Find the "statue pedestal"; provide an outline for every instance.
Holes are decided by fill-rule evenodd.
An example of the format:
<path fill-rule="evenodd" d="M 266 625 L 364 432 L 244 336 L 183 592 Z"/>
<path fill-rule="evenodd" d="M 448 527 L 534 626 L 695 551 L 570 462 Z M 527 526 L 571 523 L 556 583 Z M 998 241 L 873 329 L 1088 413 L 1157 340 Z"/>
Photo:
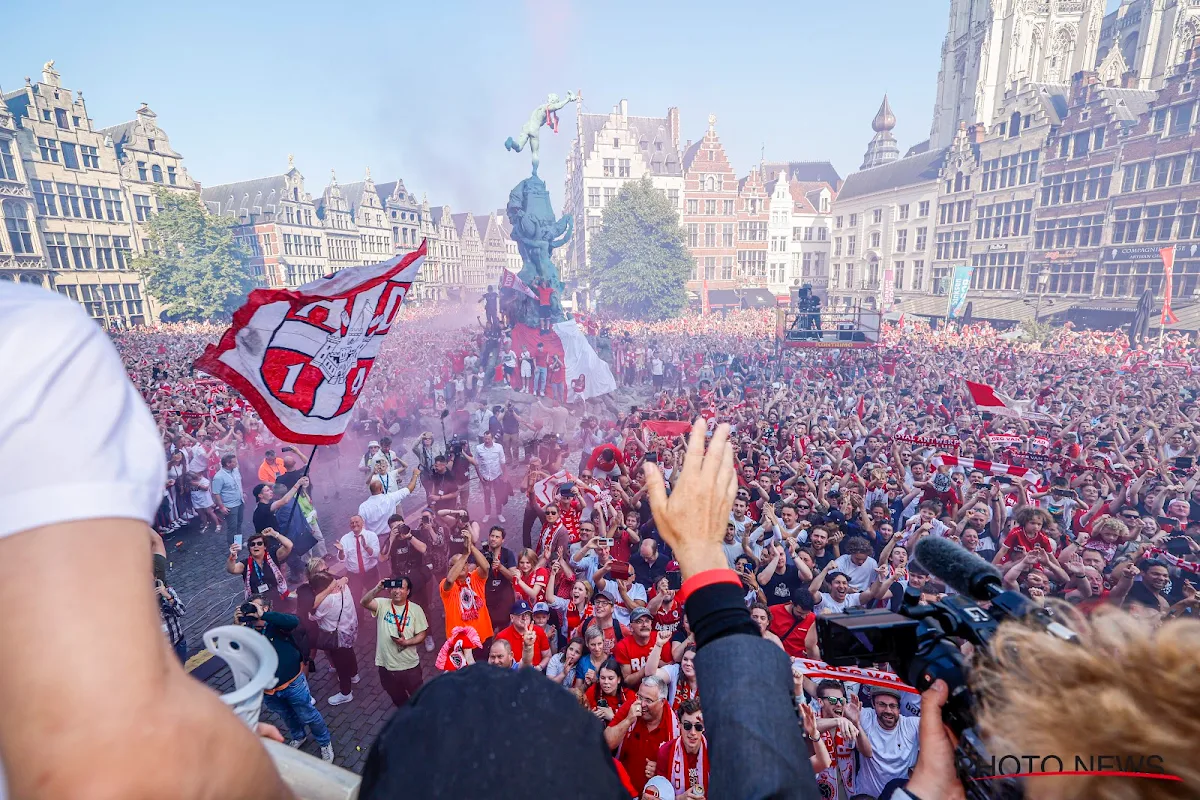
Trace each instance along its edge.
<path fill-rule="evenodd" d="M 533 355 L 540 341 L 546 354 L 557 354 L 564 364 L 566 377 L 566 397 L 569 401 L 574 393 L 572 387 L 582 375 L 583 381 L 583 398 L 590 399 L 615 391 L 618 385 L 606 361 L 600 358 L 575 321 L 571 320 L 555 323 L 549 332 L 541 332 L 535 327 L 519 324 L 514 326 L 512 332 L 513 349 L 519 356 L 524 348 Z M 550 396 L 549 388 L 546 396 Z"/>

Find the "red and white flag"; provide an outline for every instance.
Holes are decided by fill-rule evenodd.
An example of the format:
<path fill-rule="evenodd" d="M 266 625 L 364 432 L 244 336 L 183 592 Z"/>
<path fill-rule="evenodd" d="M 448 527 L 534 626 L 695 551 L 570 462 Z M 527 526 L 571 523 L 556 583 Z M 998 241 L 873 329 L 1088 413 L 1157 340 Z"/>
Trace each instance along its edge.
<path fill-rule="evenodd" d="M 995 475 L 1006 475 L 1016 477 L 1025 477 L 1038 478 L 1037 474 L 1029 468 L 1002 463 L 978 459 L 972 459 L 945 454 L 937 454 L 931 460 L 931 464 L 936 467 L 946 466 L 953 467 L 957 466 L 967 470 L 978 470 Z"/>
<path fill-rule="evenodd" d="M 519 277 L 515 272 L 507 269 L 503 269 L 499 287 L 518 291 L 535 300 L 538 299 L 536 295 Z"/>
<path fill-rule="evenodd" d="M 1178 324 L 1178 319 L 1172 309 L 1172 287 L 1173 265 L 1175 253 L 1175 246 L 1160 248 L 1160 255 L 1164 263 L 1164 301 L 1159 325 Z"/>
<path fill-rule="evenodd" d="M 1053 421 L 1049 416 L 1031 410 L 1032 400 L 1015 400 L 1000 393 L 991 386 L 985 384 L 966 381 L 967 387 L 976 406 L 982 411 L 989 412 L 997 416 L 1004 416 L 1035 421 Z"/>
<path fill-rule="evenodd" d="M 343 437 L 354 405 L 361 392 L 387 333 L 422 264 L 426 250 L 424 242 L 417 251 L 376 265 L 350 268 L 294 289 L 257 289 L 251 292 L 246 304 L 233 315 L 233 323 L 217 345 L 209 345 L 195 367 L 217 377 L 240 392 L 258 413 L 272 434 L 288 443 L 334 444 Z"/>

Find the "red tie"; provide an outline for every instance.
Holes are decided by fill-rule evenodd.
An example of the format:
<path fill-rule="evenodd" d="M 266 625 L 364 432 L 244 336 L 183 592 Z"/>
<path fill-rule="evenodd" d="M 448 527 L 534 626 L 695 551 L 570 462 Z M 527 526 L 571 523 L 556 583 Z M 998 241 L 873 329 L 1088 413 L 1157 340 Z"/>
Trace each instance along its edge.
<path fill-rule="evenodd" d="M 365 566 L 363 556 L 363 550 L 364 544 L 362 534 L 356 534 L 356 551 L 358 566 L 358 572 L 361 577 L 365 574 Z"/>

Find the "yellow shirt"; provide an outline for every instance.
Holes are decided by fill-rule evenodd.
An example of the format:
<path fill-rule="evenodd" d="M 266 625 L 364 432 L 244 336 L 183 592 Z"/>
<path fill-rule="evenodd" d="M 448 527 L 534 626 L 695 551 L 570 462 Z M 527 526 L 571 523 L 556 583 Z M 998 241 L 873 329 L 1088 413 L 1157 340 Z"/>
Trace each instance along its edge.
<path fill-rule="evenodd" d="M 428 629 L 427 619 L 419 605 L 411 601 L 405 604 L 397 605 L 387 598 L 374 598 L 371 610 L 377 621 L 377 642 L 375 664 L 391 671 L 400 671 L 420 667 L 416 646 L 401 647 L 394 642 L 392 637 L 410 639 Z M 398 634 L 398 627 L 402 622 L 402 632 Z"/>

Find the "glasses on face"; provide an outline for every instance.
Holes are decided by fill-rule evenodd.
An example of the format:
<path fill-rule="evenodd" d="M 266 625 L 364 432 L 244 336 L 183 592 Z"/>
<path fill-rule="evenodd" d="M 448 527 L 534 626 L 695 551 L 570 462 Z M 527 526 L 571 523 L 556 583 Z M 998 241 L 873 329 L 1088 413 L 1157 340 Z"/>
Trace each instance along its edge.
<path fill-rule="evenodd" d="M 265 542 L 261 541 L 258 541 L 249 543 L 249 548 L 254 548 L 265 547 Z"/>
<path fill-rule="evenodd" d="M 681 721 L 681 727 L 686 731 L 693 731 L 700 733 L 704 733 L 704 726 L 702 722 Z"/>
<path fill-rule="evenodd" d="M 826 696 L 821 698 L 821 700 L 828 703 L 832 705 L 842 705 L 846 703 L 845 698 L 841 697 Z"/>

